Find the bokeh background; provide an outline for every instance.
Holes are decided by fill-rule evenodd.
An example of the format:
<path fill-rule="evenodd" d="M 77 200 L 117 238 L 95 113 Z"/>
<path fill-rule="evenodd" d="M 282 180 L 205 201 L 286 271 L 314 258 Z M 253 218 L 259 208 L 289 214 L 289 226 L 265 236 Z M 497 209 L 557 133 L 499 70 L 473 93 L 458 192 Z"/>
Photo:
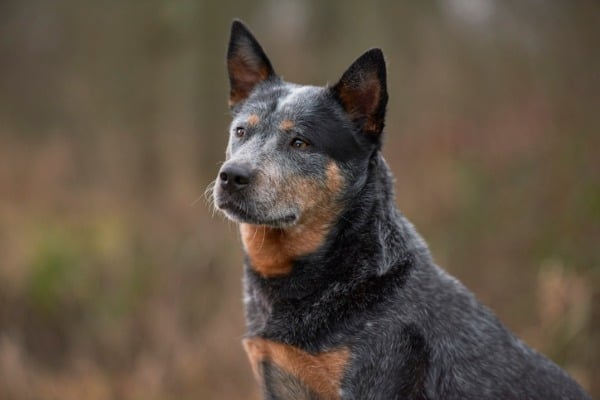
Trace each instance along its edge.
<path fill-rule="evenodd" d="M 255 0 L 250 1 L 154 0 L 145 1 L 3 0 L 0 4 L 0 398 L 5 400 L 52 399 L 257 399 L 257 392 L 240 341 L 244 331 L 241 295 L 241 251 L 236 227 L 213 213 L 203 194 L 223 159 L 228 121 L 225 52 L 232 18 L 244 19 L 265 47 L 277 71 L 293 82 L 319 84 L 334 83 L 357 56 L 370 47 L 382 47 L 388 59 L 390 96 L 385 153 L 396 176 L 398 205 L 427 239 L 437 262 L 459 278 L 517 334 L 568 370 L 595 398 L 600 396 L 600 60 L 600 5 L 597 1 L 481 0 L 449 0 L 402 2 Z"/>

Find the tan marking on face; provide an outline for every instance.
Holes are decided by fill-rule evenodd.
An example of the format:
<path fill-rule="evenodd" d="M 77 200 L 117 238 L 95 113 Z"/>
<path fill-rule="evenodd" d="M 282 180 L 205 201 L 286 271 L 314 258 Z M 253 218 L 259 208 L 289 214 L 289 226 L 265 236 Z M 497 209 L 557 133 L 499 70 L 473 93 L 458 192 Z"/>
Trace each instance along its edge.
<path fill-rule="evenodd" d="M 333 161 L 327 166 L 325 187 L 310 179 L 292 179 L 280 196 L 281 201 L 300 204 L 302 209 L 301 219 L 294 226 L 287 228 L 274 228 L 265 226 L 242 223 L 240 229 L 243 245 L 253 268 L 264 277 L 273 277 L 285 275 L 291 272 L 293 261 L 299 257 L 313 253 L 322 245 L 332 225 L 340 210 L 340 206 L 337 198 L 343 186 L 343 178 L 338 166 Z"/>
<path fill-rule="evenodd" d="M 296 377 L 323 399 L 336 400 L 340 398 L 340 387 L 343 376 L 350 357 L 350 350 L 344 347 L 323 352 L 316 354 L 312 354 L 292 346 L 260 338 L 244 339 L 243 344 L 249 358 L 255 377 L 262 384 L 263 379 L 261 368 L 261 362 L 271 362 L 286 372 Z"/>
<path fill-rule="evenodd" d="M 295 122 L 287 119 L 280 122 L 279 128 L 280 130 L 287 131 L 291 129 L 295 126 Z"/>
<path fill-rule="evenodd" d="M 248 117 L 247 122 L 250 126 L 257 126 L 260 121 L 260 117 L 256 114 L 252 114 Z"/>
<path fill-rule="evenodd" d="M 327 183 L 329 190 L 333 193 L 338 193 L 341 191 L 343 184 L 343 178 L 340 170 L 337 164 L 332 161 L 328 166 L 326 171 L 327 177 Z"/>

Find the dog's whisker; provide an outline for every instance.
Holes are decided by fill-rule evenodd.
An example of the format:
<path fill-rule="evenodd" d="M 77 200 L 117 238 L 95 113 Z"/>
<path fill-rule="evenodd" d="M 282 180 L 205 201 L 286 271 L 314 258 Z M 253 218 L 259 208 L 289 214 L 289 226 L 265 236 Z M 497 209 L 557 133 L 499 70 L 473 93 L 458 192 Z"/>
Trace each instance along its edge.
<path fill-rule="evenodd" d="M 214 188 L 216 184 L 216 180 L 212 180 L 207 186 L 202 195 L 201 195 L 192 202 L 191 205 L 192 206 L 196 205 L 203 197 L 211 206 L 214 204 L 214 196 L 213 194 Z"/>
<path fill-rule="evenodd" d="M 266 226 L 263 226 L 263 235 L 261 245 L 261 250 L 264 246 L 266 238 L 267 230 Z"/>

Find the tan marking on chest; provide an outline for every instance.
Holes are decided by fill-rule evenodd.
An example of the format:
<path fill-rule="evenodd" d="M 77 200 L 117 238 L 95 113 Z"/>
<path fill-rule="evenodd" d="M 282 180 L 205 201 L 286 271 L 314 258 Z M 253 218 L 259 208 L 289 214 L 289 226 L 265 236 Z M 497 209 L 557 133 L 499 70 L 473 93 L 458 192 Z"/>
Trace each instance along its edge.
<path fill-rule="evenodd" d="M 324 399 L 335 400 L 340 398 L 339 394 L 342 380 L 350 355 L 349 348 L 340 348 L 316 354 L 309 353 L 292 346 L 260 338 L 244 339 L 243 344 L 249 358 L 255 377 L 262 385 L 261 363 L 266 362 L 271 362 L 286 372 L 298 378 L 309 388 Z"/>
<path fill-rule="evenodd" d="M 336 200 L 343 185 L 343 178 L 337 165 L 331 161 L 326 172 L 326 186 L 318 185 L 308 179 L 297 179 L 282 195 L 282 201 L 297 201 L 303 210 L 307 210 L 296 225 L 285 229 L 242 223 L 240 227 L 241 236 L 245 251 L 250 259 L 252 267 L 263 276 L 268 277 L 282 276 L 290 273 L 293 261 L 299 257 L 315 252 L 323 243 L 339 211 L 339 205 Z"/>

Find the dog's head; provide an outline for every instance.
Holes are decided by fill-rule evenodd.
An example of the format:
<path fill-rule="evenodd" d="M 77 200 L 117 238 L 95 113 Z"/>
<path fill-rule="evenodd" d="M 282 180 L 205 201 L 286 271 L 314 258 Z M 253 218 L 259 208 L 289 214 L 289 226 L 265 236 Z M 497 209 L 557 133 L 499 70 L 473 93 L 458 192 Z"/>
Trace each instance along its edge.
<path fill-rule="evenodd" d="M 379 149 L 387 101 L 385 61 L 379 49 L 369 50 L 354 62 L 335 85 L 326 87 L 304 86 L 285 82 L 277 75 L 259 43 L 240 21 L 233 22 L 227 57 L 230 86 L 230 107 L 233 117 L 229 132 L 230 136 L 225 162 L 219 172 L 213 192 L 216 207 L 233 221 L 276 228 L 298 227 L 313 222 L 327 220 L 340 211 L 350 191 L 364 181 L 370 158 Z"/>

